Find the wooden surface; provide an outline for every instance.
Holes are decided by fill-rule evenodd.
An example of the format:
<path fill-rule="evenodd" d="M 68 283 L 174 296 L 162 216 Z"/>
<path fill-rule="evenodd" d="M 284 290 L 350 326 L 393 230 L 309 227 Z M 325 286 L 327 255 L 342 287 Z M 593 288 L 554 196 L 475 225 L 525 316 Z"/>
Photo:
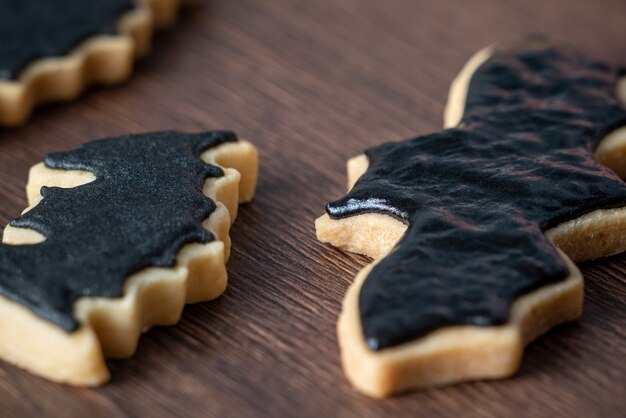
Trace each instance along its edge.
<path fill-rule="evenodd" d="M 600 417 L 623 416 L 626 405 L 626 256 L 582 265 L 586 280 L 586 304 L 583 319 L 558 327 L 529 346 L 519 375 L 509 380 L 471 383 L 376 401 L 364 397 L 349 387 L 339 364 L 335 325 L 344 293 L 355 274 L 368 260 L 324 246 L 314 238 L 313 219 L 322 213 L 325 201 L 341 196 L 345 187 L 345 160 L 370 146 L 440 129 L 449 83 L 472 53 L 492 42 L 514 40 L 527 33 L 548 33 L 555 41 L 572 45 L 615 64 L 626 65 L 626 3 L 622 0 L 461 1 L 369 0 L 215 0 L 183 14 L 178 27 L 157 36 L 152 56 L 137 65 L 134 79 L 119 88 L 93 89 L 76 103 L 40 108 L 26 128 L 0 131 L 0 224 L 5 225 L 26 206 L 24 191 L 28 168 L 49 152 L 70 149 L 90 139 L 133 132 L 166 129 L 194 130 L 230 128 L 257 144 L 261 154 L 261 174 L 256 201 L 242 209 L 232 232 L 233 244 L 228 291 L 219 300 L 187 307 L 178 327 L 158 327 L 145 334 L 133 359 L 109 362 L 114 379 L 98 390 L 77 389 L 48 382 L 0 362 L 0 416 L 267 416 L 278 417 L 475 416 Z"/>

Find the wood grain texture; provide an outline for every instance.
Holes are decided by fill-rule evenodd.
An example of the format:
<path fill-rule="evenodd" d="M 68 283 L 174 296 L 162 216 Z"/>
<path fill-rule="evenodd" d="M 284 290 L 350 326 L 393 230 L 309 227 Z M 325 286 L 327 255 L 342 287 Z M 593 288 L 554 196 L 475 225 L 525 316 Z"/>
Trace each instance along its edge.
<path fill-rule="evenodd" d="M 442 389 L 414 393 L 376 402 L 352 390 L 342 374 L 334 328 L 343 296 L 354 275 L 368 260 L 327 247 L 315 241 L 313 223 L 327 201 L 345 192 L 345 161 L 370 146 L 440 129 L 449 84 L 468 58 L 477 50 L 493 42 L 514 40 L 527 33 L 542 33 L 614 64 L 626 65 L 624 37 L 626 9 L 624 0 L 534 0 L 498 1 L 333 0 L 323 1 L 277 0 L 213 0 L 183 14 L 177 28 L 158 35 L 152 55 L 137 65 L 135 76 L 122 87 L 92 90 L 75 103 L 40 108 L 26 128 L 0 131 L 0 224 L 5 225 L 26 206 L 24 191 L 28 168 L 49 152 L 73 148 L 93 138 L 162 129 L 232 129 L 259 146 L 262 164 L 256 201 L 242 208 L 232 231 L 233 254 L 229 262 L 230 285 L 223 298 L 187 307 L 177 327 L 156 327 L 143 336 L 137 354 L 128 360 L 110 362 L 113 378 L 109 385 L 97 390 L 77 389 L 48 382 L 0 362 L 0 409 L 2 416 L 143 416 L 290 417 L 467 416 L 602 417 L 623 416 L 626 405 L 626 255 L 582 265 L 586 280 L 586 310 L 581 320 L 557 328 L 528 347 L 520 374 L 510 380 L 469 383 Z"/>

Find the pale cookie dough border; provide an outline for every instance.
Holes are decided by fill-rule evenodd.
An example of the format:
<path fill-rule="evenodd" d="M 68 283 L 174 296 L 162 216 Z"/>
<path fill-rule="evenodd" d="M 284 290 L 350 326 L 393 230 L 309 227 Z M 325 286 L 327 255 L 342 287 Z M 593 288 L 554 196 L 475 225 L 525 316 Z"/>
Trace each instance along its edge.
<path fill-rule="evenodd" d="M 175 22 L 181 3 L 197 3 L 197 0 L 136 0 L 136 7 L 122 15 L 118 20 L 119 34 L 109 36 L 101 35 L 91 37 L 82 42 L 67 55 L 62 57 L 47 57 L 39 59 L 28 65 L 20 74 L 17 80 L 0 80 L 0 125 L 15 127 L 25 123 L 37 105 L 49 102 L 69 101 L 77 98 L 88 86 L 96 84 L 109 85 L 121 83 L 130 77 L 135 58 L 144 56 L 150 51 L 152 35 L 155 29 L 169 26 Z"/>
<path fill-rule="evenodd" d="M 177 254 L 177 264 L 172 268 L 149 267 L 130 276 L 125 284 L 123 298 L 81 298 L 74 304 L 74 315 L 80 325 L 76 331 L 68 333 L 51 323 L 42 319 L 23 306 L 0 296 L 0 358 L 51 380 L 81 386 L 96 386 L 108 381 L 109 375 L 103 356 L 119 358 L 128 357 L 135 352 L 140 334 L 154 325 L 170 325 L 178 322 L 185 304 L 215 299 L 225 290 L 227 283 L 226 263 L 230 249 L 229 229 L 236 216 L 238 203 L 252 200 L 257 179 L 258 165 L 257 151 L 248 141 L 231 142 L 207 150 L 200 156 L 204 161 L 224 168 L 224 176 L 206 180 L 202 193 L 216 201 L 216 210 L 203 222 L 203 226 L 214 234 L 216 240 L 206 244 L 196 243 L 186 244 Z M 74 187 L 93 181 L 96 177 L 87 171 L 70 171 L 50 169 L 41 163 L 31 169 L 27 191 L 30 209 L 41 200 L 39 192 L 41 186 Z M 31 230 L 7 226 L 3 239 L 6 244 L 35 244 L 45 239 L 41 234 Z"/>
<path fill-rule="evenodd" d="M 381 214 L 364 214 L 342 219 L 333 220 L 326 214 L 316 220 L 317 237 L 321 241 L 343 249 L 373 257 L 375 261 L 360 272 L 346 294 L 338 322 L 337 330 L 343 368 L 350 382 L 363 393 L 378 398 L 407 390 L 440 386 L 468 380 L 502 378 L 515 374 L 519 368 L 525 345 L 558 324 L 578 318 L 582 314 L 583 296 L 583 277 L 574 263 L 626 251 L 626 208 L 594 211 L 546 231 L 546 235 L 558 248 L 570 271 L 570 275 L 560 282 L 540 288 L 517 299 L 512 306 L 509 322 L 501 326 L 482 327 L 474 326 L 456 326 L 443 328 L 414 341 L 375 352 L 369 349 L 364 339 L 360 321 L 358 298 L 361 286 L 374 265 L 391 250 L 406 231 L 407 225 L 390 216 Z M 450 128 L 459 124 L 462 118 L 469 83 L 472 75 L 496 50 L 490 46 L 474 55 L 453 82 L 444 114 L 445 127 Z M 621 127 L 606 135 L 597 147 L 596 157 L 623 178 L 626 173 L 626 127 Z M 349 159 L 347 166 L 349 189 L 365 171 L 369 164 L 365 154 Z M 623 101 L 626 97 L 626 77 L 618 85 L 618 95 Z"/>

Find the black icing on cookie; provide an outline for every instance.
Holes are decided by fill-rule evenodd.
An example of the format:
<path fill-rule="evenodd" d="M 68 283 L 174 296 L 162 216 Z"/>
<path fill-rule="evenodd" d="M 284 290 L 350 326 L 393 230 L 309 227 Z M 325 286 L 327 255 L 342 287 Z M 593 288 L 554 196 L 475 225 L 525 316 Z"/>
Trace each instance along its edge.
<path fill-rule="evenodd" d="M 134 6 L 134 0 L 0 0 L 0 79 L 12 80 L 17 79 L 21 70 L 38 58 L 62 56 L 67 54 L 82 41 L 94 35 L 111 35 L 117 33 L 117 23 L 120 16 Z"/>
<path fill-rule="evenodd" d="M 597 209 L 626 206 L 626 185 L 613 173 L 594 158 L 594 146 L 608 131 L 626 124 L 626 112 L 616 97 L 617 71 L 584 56 L 554 49 L 540 49 L 518 52 L 497 53 L 480 66 L 471 78 L 463 118 L 458 127 L 396 143 L 390 143 L 368 150 L 369 168 L 344 199 L 327 204 L 327 214 L 336 219 L 366 213 L 387 214 L 408 224 L 407 232 L 393 251 L 375 266 L 362 286 L 359 297 L 360 318 L 365 339 L 372 350 L 379 350 L 417 339 L 434 330 L 451 325 L 497 325 L 507 322 L 512 303 L 518 296 L 568 277 L 568 268 L 542 231 Z"/>
<path fill-rule="evenodd" d="M 30 309 L 37 315 L 69 331 L 76 329 L 78 325 L 72 314 L 74 302 L 84 296 L 113 298 L 122 296 L 124 284 L 128 276 L 146 267 L 172 267 L 176 261 L 176 254 L 184 244 L 195 242 L 205 243 L 214 240 L 212 234 L 203 228 L 202 223 L 216 208 L 215 203 L 202 192 L 205 179 L 224 175 L 222 169 L 203 162 L 199 157 L 203 151 L 223 143 L 238 140 L 232 132 L 211 132 L 196 134 L 162 132 L 119 137 L 91 142 L 74 151 L 51 154 L 45 158 L 45 165 L 53 169 L 86 170 L 96 174 L 96 181 L 70 189 L 44 187 L 41 191 L 44 199 L 31 210 L 10 224 L 16 227 L 31 228 L 46 235 L 44 243 L 22 246 L 0 245 L 0 294 Z"/>

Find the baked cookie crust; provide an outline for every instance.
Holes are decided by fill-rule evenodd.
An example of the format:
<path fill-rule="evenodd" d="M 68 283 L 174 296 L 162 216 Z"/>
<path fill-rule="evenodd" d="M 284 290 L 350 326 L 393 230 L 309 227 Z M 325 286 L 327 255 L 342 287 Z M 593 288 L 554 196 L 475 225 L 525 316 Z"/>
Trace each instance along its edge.
<path fill-rule="evenodd" d="M 15 127 L 25 124 L 35 107 L 43 103 L 68 101 L 76 99 L 89 85 L 112 85 L 121 83 L 130 77 L 135 59 L 147 55 L 151 47 L 152 36 L 155 30 L 174 25 L 181 4 L 196 4 L 198 0 L 136 0 L 136 7 L 122 14 L 118 20 L 118 35 L 98 35 L 90 37 L 77 45 L 69 54 L 61 57 L 46 57 L 35 60 L 24 69 L 15 80 L 0 79 L 0 126 Z"/>
<path fill-rule="evenodd" d="M 221 295 L 227 284 L 226 262 L 230 252 L 229 229 L 237 214 L 238 203 L 249 202 L 254 194 L 258 168 L 257 150 L 249 142 L 240 140 L 235 142 L 227 142 L 208 149 L 201 154 L 201 160 L 223 169 L 224 176 L 207 178 L 202 193 L 216 203 L 215 209 L 201 225 L 213 234 L 214 240 L 207 243 L 188 243 L 176 253 L 176 263 L 172 268 L 148 267 L 126 278 L 122 298 L 82 297 L 74 303 L 73 315 L 80 325 L 74 332 L 69 332 L 42 318 L 20 304 L 0 295 L 0 358 L 50 380 L 81 386 L 97 386 L 110 379 L 104 357 L 123 358 L 131 356 L 135 352 L 140 334 L 155 325 L 171 325 L 178 322 L 185 304 L 211 300 Z M 29 205 L 25 213 L 42 201 L 41 186 L 71 188 L 87 184 L 97 179 L 91 172 L 51 169 L 40 163 L 31 168 L 27 190 Z M 4 232 L 3 244 L 19 245 L 38 244 L 46 239 L 37 231 L 8 225 Z"/>
<path fill-rule="evenodd" d="M 407 390 L 441 386 L 468 380 L 502 378 L 515 374 L 519 368 L 525 345 L 554 326 L 577 318 L 582 314 L 583 296 L 583 281 L 581 273 L 574 263 L 619 253 L 626 250 L 626 208 L 611 208 L 596 210 L 547 230 L 545 234 L 558 249 L 569 271 L 569 275 L 563 280 L 527 293 L 514 300 L 507 323 L 497 326 L 476 326 L 468 325 L 444 327 L 412 341 L 375 351 L 370 348 L 365 340 L 359 310 L 359 296 L 362 286 L 371 270 L 392 250 L 407 231 L 407 224 L 387 214 L 375 213 L 363 213 L 333 220 L 327 213 L 316 220 L 317 237 L 321 241 L 345 250 L 370 256 L 375 260 L 359 273 L 350 287 L 344 300 L 337 328 L 343 368 L 350 382 L 363 393 L 378 398 Z M 499 49 L 493 46 L 477 53 L 471 58 L 452 84 L 444 114 L 444 128 L 457 127 L 462 120 L 470 81 L 476 70 Z M 622 178 L 626 175 L 626 127 L 619 127 L 606 134 L 596 147 L 596 158 Z M 347 166 L 349 191 L 368 168 L 368 158 L 363 154 L 349 160 Z M 626 77 L 618 83 L 618 95 L 623 102 L 626 95 Z"/>

